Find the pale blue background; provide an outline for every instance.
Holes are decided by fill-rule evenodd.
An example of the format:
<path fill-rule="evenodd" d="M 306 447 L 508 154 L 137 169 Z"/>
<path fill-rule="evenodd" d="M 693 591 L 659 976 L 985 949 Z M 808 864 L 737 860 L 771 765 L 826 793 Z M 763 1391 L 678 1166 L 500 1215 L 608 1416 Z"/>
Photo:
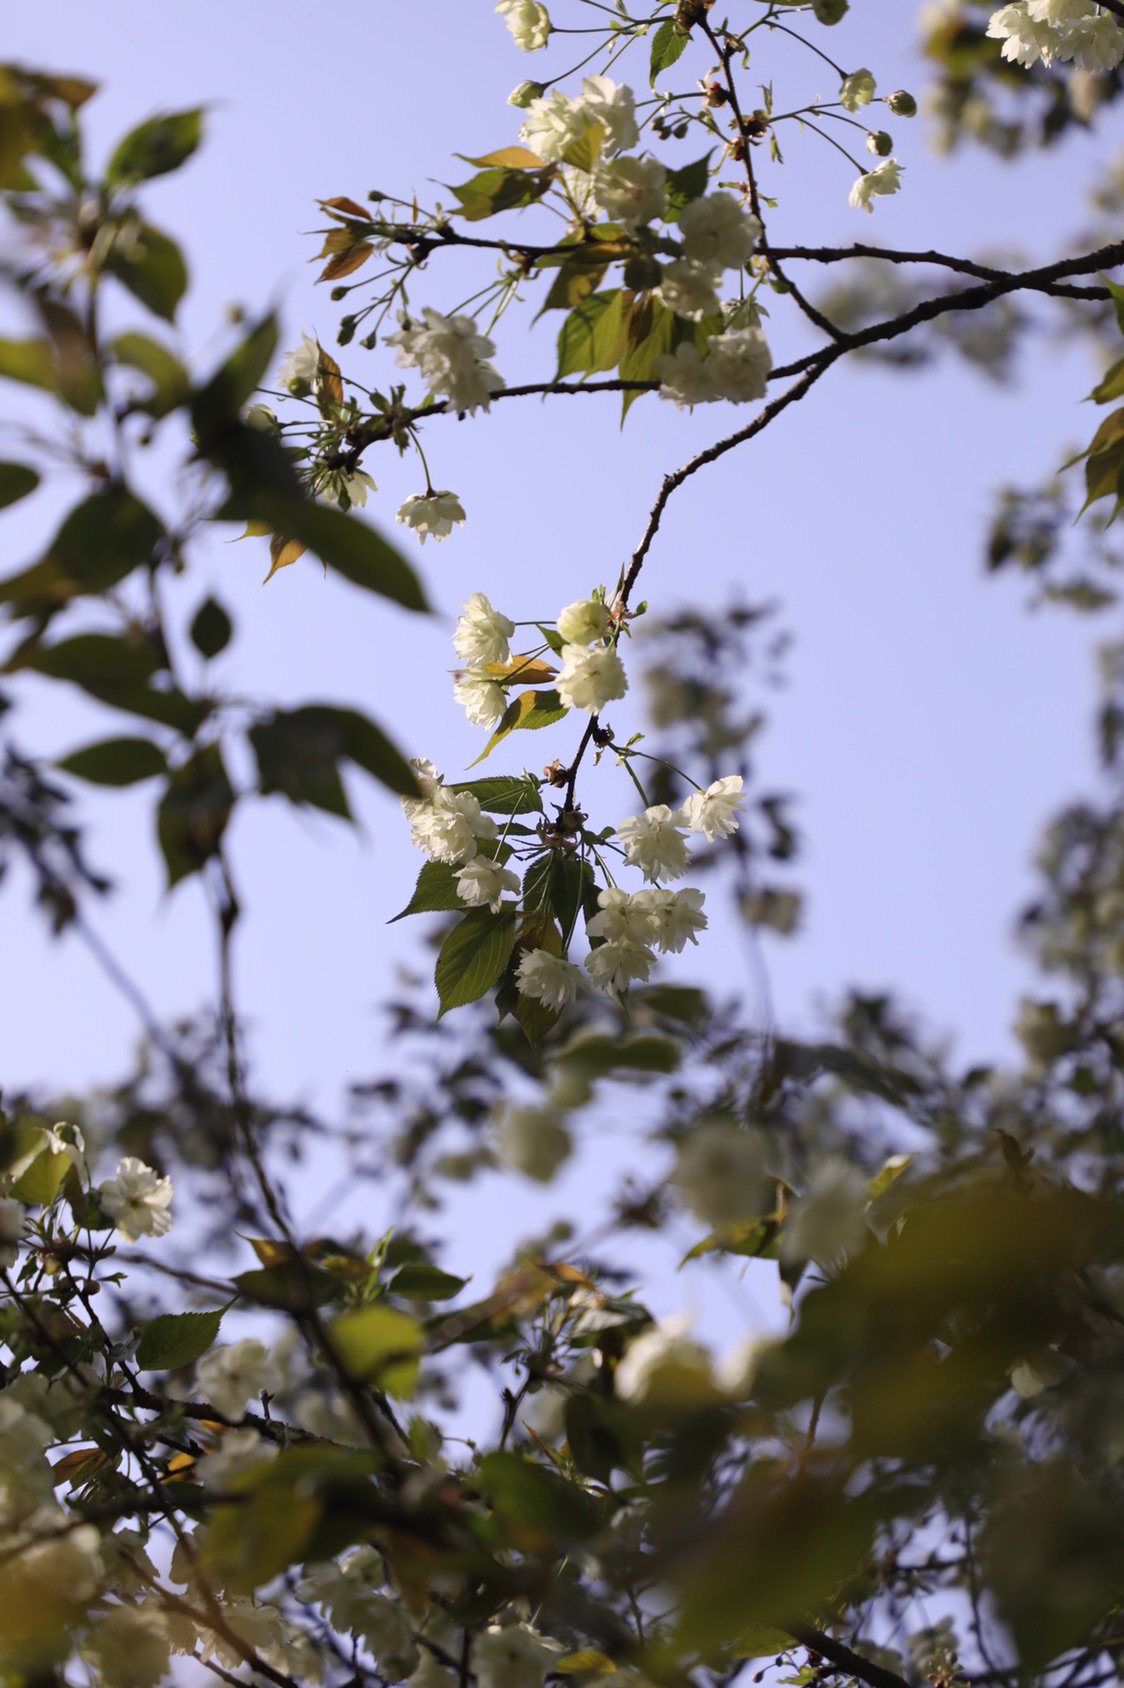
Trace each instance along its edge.
<path fill-rule="evenodd" d="M 811 896 L 799 940 L 765 945 L 779 1024 L 806 1031 L 846 983 L 896 987 L 971 1060 L 1006 1050 L 1014 1000 L 1029 975 L 1010 938 L 1037 827 L 1051 809 L 1091 785 L 1092 627 L 1062 615 L 1028 616 L 1020 583 L 982 579 L 981 534 L 996 484 L 1042 477 L 1092 428 L 1080 401 L 1096 377 L 1085 347 L 1047 354 L 1039 345 L 1023 361 L 1017 390 L 991 386 L 950 358 L 916 379 L 867 368 L 836 372 L 757 443 L 698 476 L 675 498 L 642 579 L 656 611 L 685 602 L 777 598 L 798 638 L 760 755 L 762 787 L 796 792 L 807 849 L 797 876 Z M 207 145 L 182 175 L 151 185 L 151 218 L 186 240 L 194 284 L 179 325 L 179 345 L 201 370 L 219 356 L 227 307 L 279 303 L 289 346 L 308 328 L 331 346 L 340 310 L 314 282 L 316 197 L 414 188 L 423 200 L 468 170 L 451 156 L 514 141 L 520 117 L 504 103 L 511 86 L 541 64 L 517 53 L 487 0 L 236 1 L 167 8 L 112 0 L 8 9 L 4 52 L 33 65 L 89 72 L 105 84 L 87 114 L 96 157 L 130 124 L 158 109 L 210 101 Z M 425 436 L 436 481 L 461 493 L 471 520 L 446 544 L 414 551 L 441 617 L 415 619 L 301 564 L 262 590 L 263 547 L 209 542 L 174 595 L 181 626 L 209 588 L 235 611 L 239 639 L 217 670 L 244 690 L 283 701 L 358 700 L 407 748 L 457 776 L 481 744 L 451 698 L 449 634 L 459 603 L 479 589 L 513 617 L 546 616 L 614 574 L 638 539 L 662 474 L 747 415 L 713 406 L 688 417 L 650 399 L 637 406 L 621 436 L 615 399 L 509 402 L 470 422 L 438 421 Z M 385 923 L 407 899 L 419 863 L 392 799 L 358 778 L 351 785 L 367 838 L 273 800 L 235 821 L 232 849 L 253 916 L 242 931 L 239 972 L 258 1070 L 268 1088 L 332 1102 L 346 1083 L 378 1071 L 387 1054 L 375 1010 L 400 966 L 428 967 L 415 927 Z M 1078 193 L 1120 139 L 1116 117 L 1102 131 L 1011 166 L 974 151 L 948 160 L 927 149 L 925 122 L 891 122 L 906 187 L 868 219 L 847 207 L 851 167 L 812 137 L 787 136 L 785 169 L 765 178 L 783 202 L 771 225 L 774 241 L 863 239 L 968 252 L 1015 246 L 1045 262 L 1083 219 Z M 9 995 L 0 1024 L 2 1079 L 84 1087 L 122 1072 L 135 1025 L 76 941 L 48 944 L 17 881 L 1 904 Z M 195 885 L 166 899 L 145 796 L 82 793 L 95 861 L 117 869 L 125 888 L 95 919 L 166 1016 L 197 1007 L 210 989 L 212 961 Z M 884 90 L 926 82 L 915 48 L 915 8 L 901 0 L 857 0 L 843 26 L 815 36 L 848 66 L 870 65 Z M 3 725 L 46 756 L 96 737 L 93 706 L 31 681 L 27 706 Z M 527 314 L 506 319 L 496 360 L 509 379 L 550 372 L 552 323 L 525 342 Z M 381 488 L 368 513 L 385 527 L 421 475 L 386 447 L 367 461 Z M 24 563 L 60 506 L 51 493 L 6 519 L 5 567 Z M 834 88 L 805 61 L 761 55 L 760 77 L 776 74 L 778 106 Z M 716 922 L 696 974 L 749 989 L 741 944 Z M 576 731 L 569 723 L 519 747 L 532 766 L 566 754 Z M 809 342 L 781 309 L 769 329 L 778 363 Z M 609 821 L 633 811 L 623 775 L 598 780 Z M 435 260 L 423 301 L 448 310 L 460 297 Z M 391 359 L 352 348 L 346 367 L 388 381 Z M 643 83 L 642 60 L 620 78 Z M 618 731 L 641 724 L 622 709 Z"/>

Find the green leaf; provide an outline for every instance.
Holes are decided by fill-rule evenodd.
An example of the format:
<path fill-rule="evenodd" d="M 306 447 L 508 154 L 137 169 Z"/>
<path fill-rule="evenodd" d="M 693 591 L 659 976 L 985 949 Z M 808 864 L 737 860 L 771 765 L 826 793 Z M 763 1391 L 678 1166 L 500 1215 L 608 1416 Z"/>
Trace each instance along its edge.
<path fill-rule="evenodd" d="M 104 269 L 156 315 L 167 321 L 174 320 L 177 307 L 187 288 L 187 270 L 180 248 L 171 238 L 149 224 L 141 223 L 131 230 L 128 242 L 116 241 L 104 261 Z"/>
<path fill-rule="evenodd" d="M 1112 297 L 1119 329 L 1124 334 L 1124 285 L 1114 283 L 1106 276 L 1102 274 L 1100 278 Z"/>
<path fill-rule="evenodd" d="M 417 777 L 411 766 L 391 742 L 371 720 L 358 710 L 328 705 L 308 705 L 300 712 L 303 717 L 331 725 L 340 736 L 343 754 L 379 782 L 398 795 L 414 798 L 418 795 Z"/>
<path fill-rule="evenodd" d="M 148 681 L 164 669 L 163 658 L 149 645 L 135 645 L 125 638 L 101 634 L 84 634 L 37 650 L 21 659 L 20 666 L 72 683 L 107 705 L 167 725 L 189 737 L 207 714 L 207 705 L 192 701 L 174 688 L 155 690 Z"/>
<path fill-rule="evenodd" d="M 567 1397 L 564 1409 L 566 1441 L 578 1470 L 608 1486 L 613 1471 L 621 1467 L 625 1458 L 620 1436 L 615 1424 L 612 1405 L 587 1390 L 576 1390 Z"/>
<path fill-rule="evenodd" d="M 12 1194 L 16 1199 L 29 1205 L 47 1207 L 54 1202 L 73 1163 L 73 1158 L 69 1151 L 53 1153 L 44 1148 L 32 1161 L 30 1165 L 12 1186 Z"/>
<path fill-rule="evenodd" d="M 740 1634 L 733 1645 L 733 1653 L 736 1658 L 747 1659 L 764 1658 L 784 1653 L 793 1647 L 793 1638 L 782 1629 L 768 1625 L 754 1624 Z"/>
<path fill-rule="evenodd" d="M 620 359 L 619 370 L 622 379 L 634 381 L 655 381 L 657 360 L 674 349 L 679 319 L 652 292 L 630 297 L 626 323 L 626 348 Z M 642 394 L 636 391 L 624 393 L 622 404 L 622 422 L 631 406 Z"/>
<path fill-rule="evenodd" d="M 265 523 L 266 530 L 302 544 L 351 583 L 385 597 L 412 611 L 428 612 L 428 604 L 415 571 L 395 547 L 372 528 L 355 517 L 312 501 L 297 479 L 284 449 L 262 431 L 236 421 L 211 430 L 202 446 L 208 457 L 226 472 L 231 482 L 231 495 L 216 516 L 215 520 Z"/>
<path fill-rule="evenodd" d="M 709 152 L 701 158 L 675 171 L 668 172 L 665 184 L 667 211 L 667 220 L 676 222 L 687 204 L 705 194 L 709 180 L 709 163 L 713 152 Z"/>
<path fill-rule="evenodd" d="M 486 1455 L 480 1462 L 475 1479 L 490 1500 L 506 1545 L 522 1553 L 556 1553 L 591 1539 L 604 1525 L 603 1510 L 582 1486 L 515 1453 L 497 1452 Z"/>
<path fill-rule="evenodd" d="M 0 509 L 11 505 L 32 493 L 40 483 L 41 478 L 35 469 L 23 464 L 10 461 L 0 461 Z"/>
<path fill-rule="evenodd" d="M 329 705 L 311 704 L 293 711 L 278 712 L 252 728 L 249 735 L 257 757 L 263 795 L 280 792 L 296 804 L 311 803 L 343 818 L 351 817 L 337 770 L 338 761 L 346 757 L 397 794 L 416 797 L 418 788 L 414 771 L 377 726 L 358 711 Z"/>
<path fill-rule="evenodd" d="M 459 894 L 456 877 L 456 868 L 449 864 L 432 861 L 427 861 L 420 870 L 414 893 L 405 908 L 388 923 L 394 923 L 409 915 L 421 913 L 458 911 L 464 909 L 465 905 Z"/>
<path fill-rule="evenodd" d="M 565 259 L 553 281 L 535 320 L 549 310 L 556 309 L 572 310 L 596 291 L 604 277 L 614 253 L 603 247 L 584 243 Z"/>
<path fill-rule="evenodd" d="M 569 374 L 587 374 L 614 369 L 626 346 L 625 303 L 622 289 L 593 293 L 571 312 L 563 324 L 558 337 L 558 365 L 555 376 L 559 379 Z"/>
<path fill-rule="evenodd" d="M 517 145 L 511 145 L 477 157 L 460 154 L 455 154 L 466 162 L 481 168 L 497 166 L 524 171 L 542 169 L 545 163 L 540 156 L 527 148 Z"/>
<path fill-rule="evenodd" d="M 512 732 L 518 730 L 538 730 L 562 719 L 569 710 L 563 705 L 557 691 L 551 690 L 530 690 L 522 693 L 512 700 L 484 749 L 470 766 L 476 766 L 488 756 L 494 748 Z"/>
<path fill-rule="evenodd" d="M 58 393 L 58 378 L 51 343 L 45 339 L 12 340 L 0 338 L 0 376 L 54 393 Z"/>
<path fill-rule="evenodd" d="M 575 169 L 588 173 L 594 170 L 600 158 L 606 131 L 604 125 L 597 120 L 587 124 L 578 136 L 567 145 L 562 154 L 563 161 Z"/>
<path fill-rule="evenodd" d="M 1116 497 L 1117 506 L 1110 521 L 1115 519 L 1120 500 L 1124 495 L 1124 407 L 1104 418 L 1084 455 L 1086 462 L 1086 497 L 1081 514 L 1094 502 L 1104 497 Z"/>
<path fill-rule="evenodd" d="M 197 650 L 208 660 L 212 659 L 228 646 L 233 633 L 233 624 L 229 615 L 223 606 L 212 597 L 207 597 L 196 613 L 190 626 L 190 637 Z"/>
<path fill-rule="evenodd" d="M 57 764 L 63 771 L 94 784 L 120 788 L 132 785 L 168 771 L 164 752 L 149 739 L 138 737 L 119 737 L 99 742 L 73 752 Z"/>
<path fill-rule="evenodd" d="M 397 1309 L 376 1305 L 345 1311 L 332 1321 L 329 1331 L 332 1350 L 350 1378 L 357 1383 L 374 1384 L 392 1396 L 409 1397 L 416 1388 L 420 1356 L 425 1344 L 423 1329 L 413 1318 Z"/>
<path fill-rule="evenodd" d="M 16 617 L 47 617 L 80 595 L 105 593 L 142 565 L 152 562 L 164 536 L 163 526 L 147 505 L 123 485 L 112 485 L 91 495 L 68 514 L 44 557 L 30 567 L 0 583 L 0 602 L 11 604 Z"/>
<path fill-rule="evenodd" d="M 415 1262 L 403 1266 L 389 1283 L 388 1288 L 394 1294 L 407 1298 L 429 1301 L 447 1300 L 459 1294 L 470 1280 L 447 1273 L 432 1265 L 424 1262 Z"/>
<path fill-rule="evenodd" d="M 245 1300 L 277 1310 L 300 1314 L 335 1299 L 341 1292 L 341 1285 L 326 1271 L 305 1260 L 289 1258 L 271 1266 L 248 1270 L 234 1277 L 231 1281 Z"/>
<path fill-rule="evenodd" d="M 278 338 L 278 327 L 274 315 L 268 314 L 252 326 L 236 348 L 193 398 L 191 407 L 193 424 L 205 451 L 213 437 L 238 420 L 243 407 L 260 386 L 275 354 Z"/>
<path fill-rule="evenodd" d="M 136 1365 L 140 1370 L 169 1371 L 191 1364 L 209 1350 L 217 1338 L 224 1310 L 161 1315 L 142 1325 L 135 1356 Z"/>
<path fill-rule="evenodd" d="M 190 385 L 186 370 L 165 346 L 145 335 L 133 332 L 120 336 L 112 344 L 112 349 L 118 363 L 139 371 L 151 381 L 151 391 L 146 399 L 134 401 L 134 407 L 156 419 L 162 418 L 186 400 Z"/>
<path fill-rule="evenodd" d="M 542 812 L 541 794 L 537 783 L 528 776 L 497 776 L 454 785 L 450 789 L 456 793 L 467 792 L 474 796 L 483 812 L 507 815 Z"/>
<path fill-rule="evenodd" d="M 515 944 L 515 910 L 508 909 L 495 914 L 487 907 L 473 909 L 446 937 L 436 963 L 435 980 L 440 1002 L 440 1014 L 478 1000 L 500 979 Z"/>
<path fill-rule="evenodd" d="M 197 749 L 190 759 L 172 774 L 157 810 L 157 834 L 167 869 L 169 890 L 186 877 L 198 872 L 218 849 L 234 806 L 235 794 L 228 778 L 219 745 L 213 743 Z"/>
<path fill-rule="evenodd" d="M 574 1036 L 556 1055 L 557 1065 L 573 1064 L 589 1077 L 605 1076 L 623 1070 L 666 1074 L 676 1071 L 682 1059 L 682 1049 L 676 1040 L 654 1034 L 643 1034 L 631 1037 L 615 1038 L 603 1033 L 583 1031 Z"/>
<path fill-rule="evenodd" d="M 664 21 L 655 32 L 650 50 L 650 85 L 653 89 L 661 72 L 675 63 L 682 55 L 690 41 L 690 32 L 679 28 L 673 18 Z"/>
<path fill-rule="evenodd" d="M 135 181 L 149 179 L 178 169 L 197 148 L 202 136 L 202 107 L 177 112 L 161 114 L 139 125 L 126 134 L 113 152 L 106 171 L 106 185 L 111 188 L 126 180 Z"/>
<path fill-rule="evenodd" d="M 616 1663 L 607 1655 L 593 1650 L 583 1650 L 565 1655 L 552 1661 L 552 1673 L 563 1676 L 590 1673 L 602 1674 L 618 1674 Z"/>
<path fill-rule="evenodd" d="M 297 710 L 271 716 L 251 727 L 248 735 L 257 761 L 260 790 L 263 796 L 281 794 L 296 806 L 311 805 L 345 820 L 351 819 L 351 811 L 338 767 L 342 749 L 339 732 L 329 723 L 306 717 L 306 712 Z"/>
<path fill-rule="evenodd" d="M 510 168 L 496 167 L 485 169 L 465 183 L 451 188 L 460 203 L 462 216 L 469 222 L 482 220 L 507 209 L 526 206 L 538 200 L 546 193 L 556 174 L 555 166 L 550 165 L 534 172 L 525 167 Z"/>

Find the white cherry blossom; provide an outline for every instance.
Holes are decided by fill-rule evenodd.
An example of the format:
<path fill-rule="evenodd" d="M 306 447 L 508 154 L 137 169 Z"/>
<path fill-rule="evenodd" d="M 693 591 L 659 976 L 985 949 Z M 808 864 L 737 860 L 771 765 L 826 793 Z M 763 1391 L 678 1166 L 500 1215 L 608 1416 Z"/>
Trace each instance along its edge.
<path fill-rule="evenodd" d="M 681 812 L 672 810 L 666 805 L 656 805 L 646 809 L 643 815 L 627 818 L 617 829 L 616 836 L 624 845 L 628 862 L 639 868 L 647 879 L 654 882 L 681 877 L 686 870 L 688 858 L 684 824 Z"/>
<path fill-rule="evenodd" d="M 653 952 L 643 944 L 623 939 L 607 941 L 589 952 L 585 965 L 592 981 L 610 995 L 619 996 L 632 981 L 647 982 L 655 959 Z"/>
<path fill-rule="evenodd" d="M 686 824 L 690 830 L 702 832 L 710 842 L 730 835 L 739 828 L 739 812 L 744 805 L 744 782 L 741 775 L 731 775 L 715 781 L 703 791 L 693 793 L 684 803 L 682 813 Z"/>
<path fill-rule="evenodd" d="M 889 158 L 858 178 L 851 191 L 849 201 L 851 206 L 871 214 L 873 209 L 872 199 L 877 196 L 890 195 L 900 190 L 902 167 L 895 159 Z"/>
<path fill-rule="evenodd" d="M 720 315 L 721 304 L 716 288 L 716 272 L 709 266 L 692 259 L 678 259 L 667 265 L 657 291 L 658 297 L 667 308 L 686 320 L 700 320 L 705 317 Z"/>
<path fill-rule="evenodd" d="M 457 673 L 454 684 L 454 694 L 456 701 L 462 705 L 471 724 L 484 727 L 492 726 L 501 719 L 507 707 L 507 694 L 503 687 L 485 671 L 469 670 Z"/>
<path fill-rule="evenodd" d="M 562 665 L 554 683 L 563 703 L 570 707 L 596 714 L 609 702 L 622 698 L 629 687 L 623 664 L 615 648 L 608 646 L 588 648 L 566 644 L 562 651 Z"/>
<path fill-rule="evenodd" d="M 604 638 L 610 630 L 611 620 L 608 609 L 602 601 L 593 598 L 575 601 L 561 611 L 556 622 L 557 629 L 566 645 L 587 645 Z"/>
<path fill-rule="evenodd" d="M 198 1385 L 205 1398 L 228 1419 L 239 1419 L 249 1401 L 256 1401 L 263 1393 L 273 1393 L 281 1387 L 282 1379 L 280 1371 L 267 1347 L 258 1338 L 247 1338 L 234 1344 L 219 1346 L 200 1359 L 195 1367 Z"/>
<path fill-rule="evenodd" d="M 720 191 L 689 201 L 679 216 L 679 226 L 683 236 L 686 257 L 714 269 L 740 268 L 748 260 L 762 232 L 760 220 L 743 208 L 731 194 Z"/>
<path fill-rule="evenodd" d="M 628 156 L 615 159 L 599 166 L 593 178 L 593 192 L 596 202 L 609 218 L 630 230 L 662 217 L 666 203 L 665 186 L 666 170 L 658 160 Z"/>
<path fill-rule="evenodd" d="M 699 889 L 689 887 L 676 891 L 654 888 L 635 893 L 637 900 L 642 904 L 650 923 L 650 940 L 661 953 L 681 953 L 687 941 L 697 946 L 697 933 L 707 927 L 707 917 L 702 911 L 705 896 Z"/>
<path fill-rule="evenodd" d="M 516 985 L 519 993 L 541 1003 L 550 1010 L 560 1010 L 575 999 L 581 979 L 581 972 L 575 964 L 542 948 L 537 948 L 523 952 L 516 973 Z"/>
<path fill-rule="evenodd" d="M 505 892 L 519 893 L 520 881 L 517 873 L 479 853 L 456 872 L 458 896 L 470 907 L 488 906 L 492 912 L 499 912 Z"/>
<path fill-rule="evenodd" d="M 444 316 L 430 307 L 424 307 L 420 323 L 400 312 L 400 330 L 387 337 L 387 343 L 398 348 L 396 361 L 401 368 L 417 367 L 434 395 L 447 395 L 452 410 L 472 413 L 478 408 L 489 409 L 491 397 L 505 385 L 504 380 L 487 360 L 495 350 L 494 343 L 479 332 L 474 318 L 466 315 Z"/>
<path fill-rule="evenodd" d="M 396 521 L 404 524 L 416 532 L 421 543 L 431 536 L 438 542 L 449 537 L 455 526 L 463 525 L 466 519 L 465 509 L 457 495 L 447 490 L 411 495 L 397 511 Z"/>
<path fill-rule="evenodd" d="M 134 1242 L 144 1235 L 163 1236 L 170 1230 L 172 1223 L 170 1208 L 173 1193 L 171 1177 L 162 1177 L 136 1157 L 128 1156 L 120 1160 L 113 1178 L 102 1183 L 96 1192 L 101 1208 L 114 1219 L 119 1233 L 128 1242 Z"/>
<path fill-rule="evenodd" d="M 546 45 L 551 29 L 551 21 L 546 7 L 537 0 L 498 0 L 495 10 L 504 20 L 517 47 L 528 52 L 539 50 Z"/>
<path fill-rule="evenodd" d="M 483 592 L 473 592 L 463 607 L 453 638 L 454 649 L 462 661 L 472 667 L 483 667 L 491 663 L 506 664 L 510 659 L 509 639 L 515 630 L 515 623 L 496 610 Z"/>
<path fill-rule="evenodd" d="M 874 97 L 876 90 L 875 78 L 869 69 L 863 68 L 852 73 L 845 78 L 840 89 L 839 100 L 846 110 L 854 112 L 870 104 Z"/>

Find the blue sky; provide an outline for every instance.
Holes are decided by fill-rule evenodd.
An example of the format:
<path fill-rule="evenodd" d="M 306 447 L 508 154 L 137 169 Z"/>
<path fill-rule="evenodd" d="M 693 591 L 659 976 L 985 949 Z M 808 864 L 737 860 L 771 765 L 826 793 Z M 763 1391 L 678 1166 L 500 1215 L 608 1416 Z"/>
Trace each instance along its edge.
<path fill-rule="evenodd" d="M 1092 628 L 1059 615 L 1028 616 L 1018 582 L 984 582 L 980 537 L 995 485 L 1050 472 L 1089 423 L 1079 404 L 1094 375 L 1079 347 L 1025 358 L 1017 388 L 994 388 L 950 360 L 918 377 L 840 370 L 750 449 L 695 478 L 673 502 L 644 576 L 644 594 L 658 612 L 695 601 L 776 599 L 797 639 L 759 759 L 763 786 L 798 794 L 809 912 L 798 940 L 765 945 L 778 1021 L 804 1031 L 846 983 L 893 987 L 973 1060 L 1005 1046 L 1015 995 L 1029 977 L 1009 938 L 1040 821 L 1091 783 Z M 536 65 L 515 50 L 487 0 L 414 0 L 410 6 L 205 1 L 153 15 L 134 0 L 97 8 L 16 9 L 6 20 L 6 53 L 29 64 L 93 74 L 105 87 L 87 111 L 94 156 L 151 111 L 209 102 L 208 141 L 184 173 L 150 188 L 152 219 L 184 239 L 194 282 L 177 339 L 199 368 L 219 354 L 228 307 L 278 304 L 290 346 L 306 328 L 331 345 L 339 310 L 313 281 L 317 197 L 382 189 L 427 197 L 468 170 L 450 157 L 511 142 L 519 123 L 505 96 Z M 637 540 L 663 472 L 745 418 L 719 406 L 685 416 L 651 399 L 636 406 L 622 435 L 613 399 L 498 405 L 489 417 L 437 423 L 425 437 L 436 481 L 461 493 L 471 519 L 447 544 L 413 551 L 440 615 L 428 622 L 359 596 L 306 562 L 263 589 L 261 548 L 211 540 L 173 594 L 181 619 L 212 589 L 233 609 L 239 636 L 220 672 L 239 688 L 282 701 L 358 701 L 406 747 L 457 775 L 481 744 L 451 698 L 449 634 L 459 603 L 479 589 L 515 619 L 546 616 L 614 574 Z M 383 1057 L 375 1012 L 399 965 L 426 968 L 415 928 L 384 924 L 406 901 L 419 864 L 391 798 L 355 784 L 365 839 L 273 800 L 235 822 L 232 846 L 251 909 L 239 964 L 257 1064 L 272 1089 L 330 1098 Z M 1107 132 L 1013 166 L 971 152 L 951 160 L 933 155 L 923 120 L 892 124 L 906 187 L 868 219 L 847 207 L 851 168 L 811 138 L 794 135 L 766 190 L 781 195 L 774 240 L 878 241 L 975 252 L 1013 245 L 1045 262 L 1078 220 L 1075 188 L 1111 156 Z M 4 1016 L 0 1063 L 6 1082 L 85 1086 L 122 1070 L 135 1027 L 75 942 L 47 943 L 16 882 L 4 900 L 5 952 L 20 955 L 20 989 Z M 144 794 L 89 798 L 92 853 L 124 882 L 98 923 L 165 1014 L 197 1008 L 210 988 L 211 956 L 194 886 L 165 897 Z M 847 66 L 870 65 L 883 88 L 922 86 L 913 7 L 900 0 L 858 0 L 826 44 Z M 97 736 L 90 708 L 33 686 L 12 731 L 48 757 Z M 507 373 L 550 370 L 550 329 L 526 337 L 530 311 L 506 324 L 495 361 Z M 368 513 L 386 528 L 420 474 L 387 449 L 366 463 L 381 488 Z M 7 521 L 6 560 L 24 562 L 59 506 L 47 494 Z M 697 970 L 746 984 L 737 936 L 716 926 Z M 780 312 L 769 327 L 778 362 L 807 340 Z M 570 746 L 569 723 L 523 752 L 535 766 Z M 797 95 L 808 94 L 810 74 L 785 55 L 776 72 Z M 632 810 L 624 775 L 605 797 L 608 821 Z M 353 351 L 351 367 L 389 378 L 390 356 Z M 439 273 L 419 301 L 450 307 Z"/>

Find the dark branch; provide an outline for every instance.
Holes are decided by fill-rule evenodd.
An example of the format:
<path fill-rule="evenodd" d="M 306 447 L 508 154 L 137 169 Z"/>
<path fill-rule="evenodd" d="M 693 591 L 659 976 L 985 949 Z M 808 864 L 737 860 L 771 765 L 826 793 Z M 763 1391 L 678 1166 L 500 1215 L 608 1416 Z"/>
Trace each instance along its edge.
<path fill-rule="evenodd" d="M 896 1673 L 864 1658 L 843 1643 L 810 1625 L 791 1624 L 786 1626 L 791 1634 L 805 1647 L 836 1665 L 871 1688 L 910 1688 L 904 1679 Z"/>
<path fill-rule="evenodd" d="M 856 243 L 848 247 L 809 247 L 799 246 L 770 248 L 771 255 L 781 258 L 818 263 L 826 265 L 858 259 L 878 260 L 901 265 L 920 265 L 945 268 L 989 281 L 1001 281 L 1010 276 L 1008 272 L 967 259 L 931 250 L 917 251 L 890 249 Z M 1059 287 L 1048 289 L 1053 296 L 1101 300 L 1107 296 L 1104 288 L 1074 288 Z"/>

